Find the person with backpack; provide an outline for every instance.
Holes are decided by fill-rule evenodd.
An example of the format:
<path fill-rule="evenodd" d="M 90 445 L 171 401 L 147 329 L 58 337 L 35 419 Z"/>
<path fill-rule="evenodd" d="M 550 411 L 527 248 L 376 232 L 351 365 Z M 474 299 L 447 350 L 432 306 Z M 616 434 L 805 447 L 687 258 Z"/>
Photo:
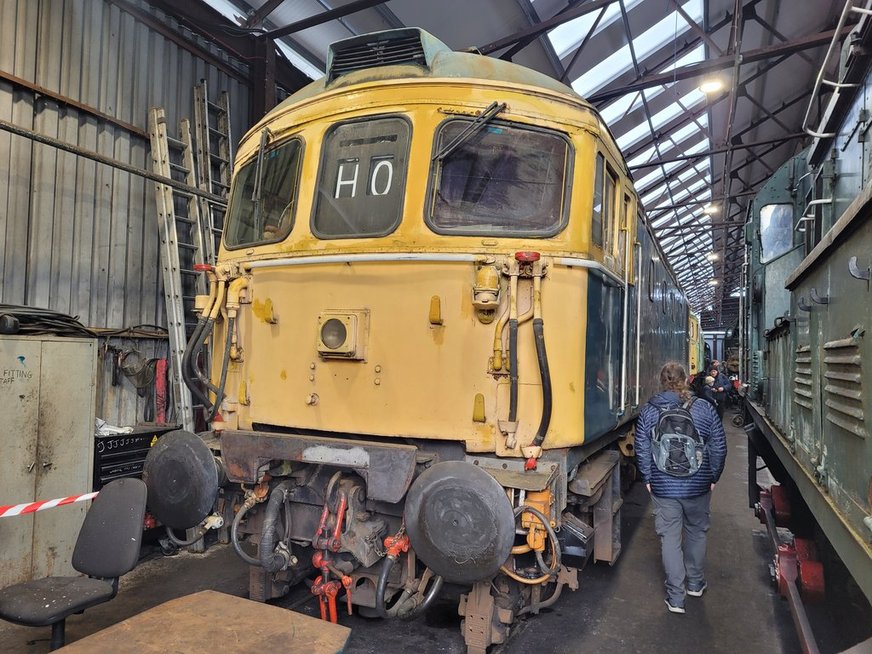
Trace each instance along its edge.
<path fill-rule="evenodd" d="M 727 448 L 723 425 L 711 403 L 692 396 L 688 389 L 685 369 L 679 362 L 668 362 L 660 371 L 660 391 L 641 410 L 636 426 L 635 444 L 637 468 L 651 495 L 654 511 L 655 529 L 661 541 L 662 561 L 665 573 L 666 601 L 668 610 L 673 613 L 685 614 L 685 594 L 700 598 L 707 587 L 704 571 L 707 532 L 709 528 L 711 492 L 723 472 Z"/>

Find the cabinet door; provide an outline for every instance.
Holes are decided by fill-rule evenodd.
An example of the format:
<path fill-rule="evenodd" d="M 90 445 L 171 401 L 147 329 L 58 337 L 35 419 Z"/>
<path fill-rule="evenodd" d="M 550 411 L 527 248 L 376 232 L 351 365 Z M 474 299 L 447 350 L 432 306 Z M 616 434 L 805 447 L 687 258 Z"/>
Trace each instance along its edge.
<path fill-rule="evenodd" d="M 0 430 L 0 504 L 15 504 L 34 501 L 39 416 L 41 347 L 40 341 L 11 338 L 0 338 L 0 415 L 2 419 Z M 32 514 L 20 516 L 0 518 L 0 588 L 30 579 L 32 542 L 34 518 Z"/>
<path fill-rule="evenodd" d="M 42 361 L 39 415 L 39 444 L 37 460 L 36 496 L 42 500 L 90 492 L 92 483 L 95 395 L 96 346 L 94 341 L 66 340 L 47 340 L 42 343 Z M 71 565 L 72 552 L 89 503 L 81 502 L 59 507 L 37 514 L 34 522 L 32 574 L 34 578 L 76 574 Z"/>

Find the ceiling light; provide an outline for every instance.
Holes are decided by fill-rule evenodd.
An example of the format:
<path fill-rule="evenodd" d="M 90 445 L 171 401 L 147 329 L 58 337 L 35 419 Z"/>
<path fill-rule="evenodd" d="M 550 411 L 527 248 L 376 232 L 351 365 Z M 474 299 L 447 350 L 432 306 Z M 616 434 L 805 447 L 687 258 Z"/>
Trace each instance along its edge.
<path fill-rule="evenodd" d="M 711 215 L 717 213 L 719 210 L 718 206 L 711 203 L 709 203 L 703 208 L 703 213 L 707 215 Z"/>
<path fill-rule="evenodd" d="M 719 259 L 719 255 L 715 252 L 711 252 L 706 255 L 706 259 L 709 261 L 716 261 Z"/>
<path fill-rule="evenodd" d="M 712 279 L 708 282 L 710 286 L 717 286 L 719 283 L 720 282 L 716 279 Z"/>
<path fill-rule="evenodd" d="M 702 82 L 698 88 L 702 92 L 707 94 L 716 92 L 721 90 L 724 85 L 722 80 L 718 78 L 710 78 Z"/>

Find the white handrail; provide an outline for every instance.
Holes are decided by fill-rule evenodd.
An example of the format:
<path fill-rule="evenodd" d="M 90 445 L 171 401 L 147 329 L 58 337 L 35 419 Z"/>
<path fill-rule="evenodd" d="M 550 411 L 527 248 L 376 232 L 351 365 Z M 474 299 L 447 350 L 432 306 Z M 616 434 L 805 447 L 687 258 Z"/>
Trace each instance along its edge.
<path fill-rule="evenodd" d="M 850 12 L 852 11 L 866 15 L 872 15 L 872 10 L 865 8 L 854 7 L 851 0 L 846 0 L 845 4 L 827 51 L 817 75 L 801 127 L 804 132 L 814 138 L 834 138 L 837 133 L 816 132 L 810 129 L 808 125 L 812 109 L 822 84 L 826 84 L 835 88 L 834 98 L 843 87 L 851 87 L 855 85 L 844 85 L 824 79 L 825 69 L 832 56 Z"/>

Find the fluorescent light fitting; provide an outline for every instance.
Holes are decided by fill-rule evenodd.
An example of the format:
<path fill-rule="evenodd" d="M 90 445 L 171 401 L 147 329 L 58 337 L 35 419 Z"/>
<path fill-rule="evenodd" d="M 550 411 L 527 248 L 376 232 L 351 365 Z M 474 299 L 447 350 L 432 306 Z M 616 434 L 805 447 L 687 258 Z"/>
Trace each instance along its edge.
<path fill-rule="evenodd" d="M 706 255 L 706 259 L 709 261 L 716 261 L 719 259 L 719 255 L 715 252 L 711 252 Z"/>
<path fill-rule="evenodd" d="M 724 86 L 724 84 L 722 80 L 718 78 L 710 78 L 703 81 L 698 88 L 702 92 L 706 94 L 714 93 L 721 90 Z"/>
<path fill-rule="evenodd" d="M 715 286 L 719 285 L 719 281 L 716 279 L 712 279 L 707 283 L 711 286 Z"/>
<path fill-rule="evenodd" d="M 707 215 L 711 215 L 716 213 L 720 210 L 716 204 L 709 203 L 703 208 L 703 213 Z"/>

